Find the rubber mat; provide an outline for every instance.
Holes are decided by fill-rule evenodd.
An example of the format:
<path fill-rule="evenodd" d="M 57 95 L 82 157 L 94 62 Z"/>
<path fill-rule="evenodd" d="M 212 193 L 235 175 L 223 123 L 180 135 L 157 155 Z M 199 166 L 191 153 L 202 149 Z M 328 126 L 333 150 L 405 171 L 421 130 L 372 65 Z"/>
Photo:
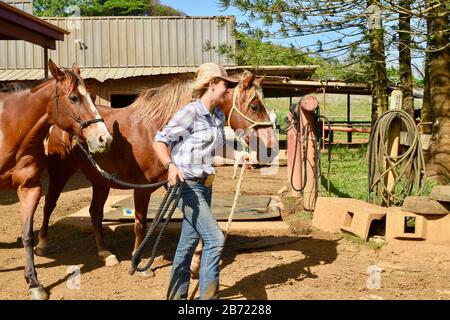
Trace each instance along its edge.
<path fill-rule="evenodd" d="M 240 195 L 234 215 L 234 220 L 262 220 L 280 218 L 280 209 L 277 205 L 277 201 L 272 196 L 252 196 Z M 112 209 L 104 214 L 104 221 L 130 221 L 134 220 L 134 205 L 133 196 L 130 197 L 113 204 Z M 234 197 L 231 195 L 213 195 L 212 206 L 212 211 L 218 221 L 222 221 L 227 220 L 230 212 Z M 161 196 L 152 196 L 147 213 L 147 218 L 152 219 L 158 209 L 163 197 Z M 172 220 L 182 220 L 182 212 L 177 208 L 172 217 Z"/>

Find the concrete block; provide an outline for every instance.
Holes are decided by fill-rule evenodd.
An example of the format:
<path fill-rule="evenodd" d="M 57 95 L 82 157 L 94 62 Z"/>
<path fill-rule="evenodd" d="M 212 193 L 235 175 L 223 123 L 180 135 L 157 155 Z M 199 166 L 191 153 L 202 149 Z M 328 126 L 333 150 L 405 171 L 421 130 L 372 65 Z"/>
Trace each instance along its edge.
<path fill-rule="evenodd" d="M 386 220 L 386 241 L 405 240 L 410 240 L 423 241 L 429 243 L 450 243 L 450 215 L 448 214 L 439 215 L 431 214 L 420 214 L 401 210 L 403 208 L 391 207 L 393 208 L 388 208 Z M 412 219 L 415 223 L 410 223 Z M 412 224 L 409 227 L 408 224 Z"/>
<path fill-rule="evenodd" d="M 339 232 L 343 229 L 356 234 L 362 238 L 366 239 L 369 231 L 371 222 L 375 219 L 380 219 L 386 215 L 387 208 L 374 205 L 361 200 L 346 198 L 340 198 L 318 197 L 313 215 L 312 226 L 325 231 L 334 233 Z"/>
<path fill-rule="evenodd" d="M 365 209 L 354 210 L 353 213 L 349 211 L 343 227 L 341 227 L 341 230 L 349 232 L 354 234 L 358 236 L 363 240 L 367 241 L 371 225 L 374 220 L 380 220 L 386 216 L 386 208 L 380 207 L 379 212 L 370 212 L 369 210 Z"/>

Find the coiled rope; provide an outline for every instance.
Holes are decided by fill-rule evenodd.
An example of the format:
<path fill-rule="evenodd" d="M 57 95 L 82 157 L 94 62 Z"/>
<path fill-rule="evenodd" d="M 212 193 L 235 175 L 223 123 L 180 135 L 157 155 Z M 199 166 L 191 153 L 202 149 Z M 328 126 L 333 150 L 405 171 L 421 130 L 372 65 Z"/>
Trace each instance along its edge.
<path fill-rule="evenodd" d="M 378 118 L 373 127 L 370 134 L 368 152 L 369 163 L 368 178 L 368 202 L 371 202 L 371 192 L 374 192 L 373 203 L 380 205 L 393 206 L 398 206 L 402 205 L 404 198 L 412 194 L 418 195 L 424 190 L 426 182 L 425 171 L 425 163 L 420 142 L 419 133 L 412 117 L 406 112 L 399 109 L 386 111 Z M 410 147 L 398 156 L 390 156 L 388 148 L 388 137 L 393 124 L 394 120 L 401 120 L 402 127 L 406 129 L 406 143 Z M 387 174 L 392 173 L 394 180 L 392 191 L 387 188 Z"/>

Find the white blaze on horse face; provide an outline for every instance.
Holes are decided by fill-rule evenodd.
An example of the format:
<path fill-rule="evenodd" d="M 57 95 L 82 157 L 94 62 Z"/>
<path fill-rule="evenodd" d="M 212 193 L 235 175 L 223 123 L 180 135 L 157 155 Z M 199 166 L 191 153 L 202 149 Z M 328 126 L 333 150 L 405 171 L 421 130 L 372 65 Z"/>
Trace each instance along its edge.
<path fill-rule="evenodd" d="M 96 119 L 100 119 L 101 117 L 90 96 L 85 86 L 83 85 L 79 85 L 78 88 L 78 90 L 83 97 L 85 98 L 88 103 L 90 109 L 95 115 Z"/>
<path fill-rule="evenodd" d="M 96 128 L 96 130 L 90 130 L 89 126 L 86 130 L 89 150 L 94 153 L 103 151 L 107 149 L 112 141 L 112 137 L 103 121 L 89 125 L 92 129 Z M 94 104 L 85 86 L 83 85 L 79 85 L 78 90 L 80 93 L 86 100 L 88 104 L 90 109 L 94 114 L 96 119 L 100 119 L 102 118 L 100 114 Z"/>

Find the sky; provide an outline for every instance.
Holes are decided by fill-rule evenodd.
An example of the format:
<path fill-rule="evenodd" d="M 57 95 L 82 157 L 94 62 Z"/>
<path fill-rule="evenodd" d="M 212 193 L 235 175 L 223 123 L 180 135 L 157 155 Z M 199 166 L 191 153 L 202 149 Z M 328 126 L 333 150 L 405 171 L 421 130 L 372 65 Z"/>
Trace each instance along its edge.
<path fill-rule="evenodd" d="M 185 13 L 190 16 L 207 16 L 228 15 L 232 15 L 236 16 L 237 20 L 242 17 L 238 10 L 232 8 L 222 11 L 219 7 L 216 0 L 160 0 L 160 3 L 163 4 L 168 5 Z"/>
<path fill-rule="evenodd" d="M 159 2 L 162 4 L 168 5 L 176 9 L 181 11 L 190 16 L 210 16 L 231 15 L 235 16 L 238 23 L 248 20 L 240 11 L 232 7 L 225 10 L 221 9 L 218 4 L 217 0 L 160 0 Z M 302 45 L 314 45 L 320 37 L 324 42 L 330 38 L 326 36 L 309 36 L 307 37 L 302 37 L 301 40 Z M 288 45 L 292 43 L 296 46 L 298 46 L 298 39 L 291 39 L 279 40 L 271 39 L 271 41 L 279 44 Z M 259 22 L 254 22 L 257 24 Z"/>
<path fill-rule="evenodd" d="M 185 13 L 190 16 L 209 16 L 230 15 L 234 15 L 238 23 L 243 21 L 248 20 L 240 11 L 232 7 L 225 10 L 222 10 L 219 6 L 217 0 L 160 0 L 159 2 L 162 4 L 168 5 Z M 296 47 L 300 48 L 306 46 L 310 46 L 316 44 L 319 39 L 325 43 L 333 39 L 333 34 L 327 33 L 329 34 L 314 35 L 296 38 L 281 40 L 277 40 L 271 39 L 272 42 L 278 43 L 287 46 L 292 43 Z M 392 61 L 388 61 L 388 65 L 396 65 L 396 56 L 389 56 L 392 53 L 388 53 L 388 58 Z M 414 59 L 415 64 L 420 66 L 422 63 L 422 59 Z M 416 73 L 415 68 L 412 72 Z"/>

